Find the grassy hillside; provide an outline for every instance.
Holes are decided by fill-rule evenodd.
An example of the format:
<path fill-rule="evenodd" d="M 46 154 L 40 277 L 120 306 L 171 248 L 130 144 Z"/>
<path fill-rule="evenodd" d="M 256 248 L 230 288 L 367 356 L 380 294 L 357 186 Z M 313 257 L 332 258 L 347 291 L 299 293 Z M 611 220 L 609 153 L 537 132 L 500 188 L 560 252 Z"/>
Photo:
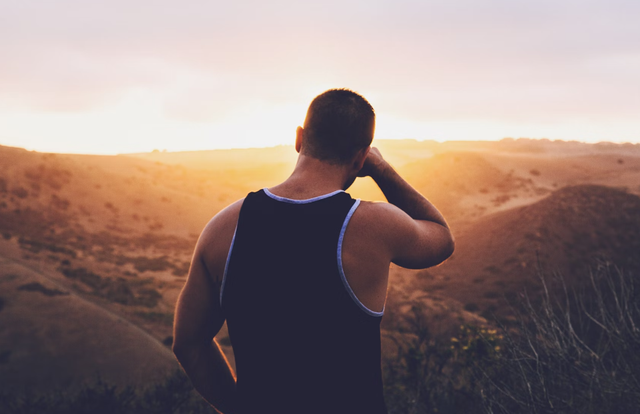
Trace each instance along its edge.
<path fill-rule="evenodd" d="M 423 286 L 424 291 L 439 291 L 442 295 L 454 298 L 464 303 L 467 310 L 483 312 L 485 316 L 495 312 L 504 315 L 507 310 L 506 301 L 518 301 L 518 296 L 526 287 L 534 298 L 541 294 L 538 276 L 540 270 L 549 276 L 555 273 L 562 274 L 566 283 L 577 286 L 588 273 L 602 264 L 614 264 L 634 274 L 640 274 L 640 207 L 640 197 L 615 188 L 592 185 L 581 185 L 562 188 L 552 193 L 547 197 L 533 204 L 497 213 L 479 220 L 458 237 L 456 251 L 451 259 L 439 267 L 421 272 L 425 279 Z M 555 289 L 560 287 L 550 281 Z"/>
<path fill-rule="evenodd" d="M 221 209 L 250 191 L 276 184 L 292 170 L 296 154 L 291 146 L 266 149 L 102 156 L 46 154 L 0 146 L 0 317 L 12 322 L 0 325 L 0 381 L 18 388 L 31 383 L 43 386 L 92 377 L 96 371 L 121 384 L 127 378 L 147 382 L 156 368 L 168 373 L 174 363 L 169 351 L 174 305 L 187 273 L 191 254 L 201 228 Z M 640 146 L 521 140 L 440 143 L 405 140 L 376 142 L 400 173 L 444 212 L 456 234 L 457 250 L 453 258 L 440 267 L 416 272 L 392 266 L 385 319 L 385 349 L 393 356 L 400 352 L 396 342 L 412 329 L 412 318 L 419 314 L 434 336 L 449 338 L 461 324 L 485 326 L 491 313 L 507 317 L 508 305 L 525 287 L 534 293 L 538 260 L 546 271 L 561 271 L 571 284 L 600 259 L 636 271 L 639 243 Z M 385 199 L 369 178 L 358 181 L 350 191 L 356 197 L 381 200 Z M 229 342 L 224 329 L 219 336 L 231 360 Z M 53 356 L 70 364 L 63 370 Z"/>

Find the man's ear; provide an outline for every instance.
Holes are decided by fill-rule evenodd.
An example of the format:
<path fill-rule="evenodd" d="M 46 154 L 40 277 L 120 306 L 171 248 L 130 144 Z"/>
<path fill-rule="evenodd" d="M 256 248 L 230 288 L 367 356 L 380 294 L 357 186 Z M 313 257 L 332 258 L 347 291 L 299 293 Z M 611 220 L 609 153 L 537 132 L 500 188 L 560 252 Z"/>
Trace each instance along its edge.
<path fill-rule="evenodd" d="M 370 146 L 367 147 L 357 152 L 356 157 L 354 157 L 354 162 L 353 166 L 357 173 L 358 172 L 362 169 L 367 157 L 369 152 L 371 148 Z"/>
<path fill-rule="evenodd" d="M 304 130 L 301 126 L 298 126 L 296 130 L 295 150 L 299 153 L 300 153 L 302 146 L 302 145 Z"/>

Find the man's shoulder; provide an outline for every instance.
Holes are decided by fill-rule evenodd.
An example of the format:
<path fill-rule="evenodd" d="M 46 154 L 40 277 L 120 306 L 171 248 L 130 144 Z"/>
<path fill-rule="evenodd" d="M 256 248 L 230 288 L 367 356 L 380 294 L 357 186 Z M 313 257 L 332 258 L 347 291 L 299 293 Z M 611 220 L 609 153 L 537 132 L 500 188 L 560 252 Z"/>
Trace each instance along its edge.
<path fill-rule="evenodd" d="M 243 203 L 245 199 L 242 198 L 224 208 L 215 215 L 206 225 L 201 234 L 200 238 L 203 243 L 207 245 L 217 239 L 221 233 L 226 234 L 224 233 L 234 232 Z"/>
<path fill-rule="evenodd" d="M 358 207 L 354 213 L 349 225 L 352 229 L 353 233 L 365 238 L 382 239 L 388 239 L 398 232 L 398 227 L 401 226 L 406 215 L 404 212 L 394 205 L 386 202 L 381 202 L 361 201 Z"/>
<path fill-rule="evenodd" d="M 358 216 L 361 220 L 368 221 L 383 221 L 392 220 L 399 215 L 403 213 L 399 208 L 392 204 L 385 202 L 377 202 L 361 200 L 359 205 L 356 211 L 358 212 Z"/>

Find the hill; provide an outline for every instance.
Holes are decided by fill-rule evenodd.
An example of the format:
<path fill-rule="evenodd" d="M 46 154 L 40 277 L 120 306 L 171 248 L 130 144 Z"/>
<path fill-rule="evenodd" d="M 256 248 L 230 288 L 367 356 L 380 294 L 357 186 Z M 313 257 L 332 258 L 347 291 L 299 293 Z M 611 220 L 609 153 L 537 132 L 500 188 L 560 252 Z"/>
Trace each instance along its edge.
<path fill-rule="evenodd" d="M 169 349 L 144 331 L 127 320 L 81 297 L 43 272 L 3 256 L 0 260 L 0 340 L 0 388 L 4 391 L 22 392 L 26 386 L 32 392 L 46 391 L 56 389 L 68 391 L 99 377 L 106 382 L 124 385 L 153 384 L 176 370 L 178 366 Z"/>
<path fill-rule="evenodd" d="M 561 274 L 569 285 L 578 285 L 588 278 L 589 270 L 599 265 L 609 263 L 640 275 L 640 236 L 640 197 L 615 188 L 592 185 L 581 185 L 562 188 L 536 203 L 487 216 L 467 228 L 456 240 L 456 251 L 452 258 L 439 267 L 419 272 L 425 280 L 421 289 L 455 299 L 466 304 L 465 309 L 472 311 L 505 314 L 505 299 L 513 302 L 525 286 L 534 298 L 539 288 L 538 271 L 542 270 L 547 276 L 556 273 Z"/>
<path fill-rule="evenodd" d="M 47 280 L 23 280 L 21 274 L 0 269 L 0 278 L 18 275 L 17 286 L 3 287 L 1 294 L 5 309 L 22 309 L 21 318 L 12 321 L 32 328 L 15 337 L 10 330 L 0 330 L 0 345 L 8 362 L 20 366 L 18 348 L 32 349 L 31 361 L 39 361 L 44 351 L 38 347 L 30 348 L 27 343 L 46 344 L 53 349 L 74 349 L 82 355 L 76 359 L 86 362 L 85 372 L 70 368 L 70 373 L 94 376 L 101 364 L 90 364 L 91 352 L 100 355 L 105 349 L 95 350 L 92 336 L 73 336 L 60 326 L 54 329 L 43 328 L 56 323 L 30 311 L 29 300 L 49 301 L 83 320 L 77 324 L 91 324 L 90 318 L 105 326 L 105 346 L 126 350 L 133 346 L 145 349 L 150 338 L 163 350 L 165 361 L 152 364 L 160 367 L 174 360 L 166 346 L 171 344 L 173 312 L 177 296 L 184 282 L 197 236 L 208 220 L 242 191 L 199 171 L 164 165 L 128 157 L 44 154 L 0 146 L 0 258 L 47 275 Z M 135 372 L 137 364 L 116 364 L 111 357 L 104 356 L 105 366 L 121 373 L 117 376 L 103 375 L 112 379 L 143 378 Z M 101 309 L 136 328 L 125 334 L 95 309 Z M 52 284 L 58 291 L 70 294 L 50 297 L 45 294 Z M 68 376 L 59 369 L 53 371 L 63 383 Z M 36 291 L 16 290 L 19 286 L 31 284 Z M 16 380 L 14 386 L 27 385 Z M 26 332 L 33 332 L 29 340 Z M 149 359 L 155 354 L 150 349 Z M 145 374 L 146 380 L 154 377 Z"/>
<path fill-rule="evenodd" d="M 169 366 L 174 304 L 185 280 L 193 248 L 201 229 L 220 209 L 253 190 L 277 183 L 290 172 L 296 155 L 292 147 L 252 150 L 237 150 L 107 156 L 47 154 L 0 146 L 0 317 L 12 322 L 0 326 L 0 376 L 6 378 L 9 368 L 27 373 L 11 386 L 38 383 L 40 377 L 63 383 L 74 377 L 89 377 L 98 369 L 118 382 L 127 376 L 145 381 L 152 375 L 149 365 Z M 454 228 L 458 244 L 454 258 L 438 268 L 420 272 L 393 267 L 383 327 L 387 333 L 404 330 L 407 315 L 417 309 L 423 310 L 434 333 L 446 335 L 461 322 L 485 324 L 476 313 L 505 312 L 505 300 L 535 281 L 536 250 L 545 269 L 559 270 L 577 280 L 585 257 L 597 257 L 627 266 L 635 266 L 630 258 L 637 256 L 636 194 L 640 194 L 640 146 L 600 145 L 524 140 L 446 143 L 407 141 L 375 142 L 400 173 L 440 208 Z M 150 349 L 149 355 L 137 357 L 141 364 L 117 365 L 107 349 L 129 349 L 129 343 L 137 349 Z M 360 180 L 349 190 L 355 197 L 384 200 L 371 180 Z M 70 358 L 70 349 L 79 349 L 76 368 L 71 360 L 68 375 L 48 358 L 58 354 L 63 361 Z M 233 361 L 225 329 L 218 336 L 229 358 Z M 93 326 L 105 326 L 103 333 L 78 336 L 79 331 L 92 332 Z M 92 366 L 91 354 L 104 355 Z M 68 315 L 69 324 L 61 324 L 61 315 Z M 29 365 L 29 360 L 41 362 L 36 366 Z"/>

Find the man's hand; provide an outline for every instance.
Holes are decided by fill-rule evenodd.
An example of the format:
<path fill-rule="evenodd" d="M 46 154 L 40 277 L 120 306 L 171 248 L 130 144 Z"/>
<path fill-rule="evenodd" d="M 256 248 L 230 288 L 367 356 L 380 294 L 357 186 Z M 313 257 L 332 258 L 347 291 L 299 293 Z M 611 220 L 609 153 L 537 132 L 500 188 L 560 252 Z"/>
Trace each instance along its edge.
<path fill-rule="evenodd" d="M 374 177 L 384 166 L 387 162 L 383 158 L 379 150 L 375 147 L 371 147 L 364 164 L 362 168 L 358 174 L 358 177 L 365 177 L 369 176 Z"/>

